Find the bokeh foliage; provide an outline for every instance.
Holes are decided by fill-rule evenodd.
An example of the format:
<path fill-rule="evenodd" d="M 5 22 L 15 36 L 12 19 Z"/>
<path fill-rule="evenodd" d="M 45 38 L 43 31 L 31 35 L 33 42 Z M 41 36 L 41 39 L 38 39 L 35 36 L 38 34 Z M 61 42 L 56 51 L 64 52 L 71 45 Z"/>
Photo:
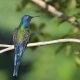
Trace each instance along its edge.
<path fill-rule="evenodd" d="M 34 42 L 52 40 L 62 38 L 80 38 L 80 31 L 74 26 L 73 26 L 66 21 L 65 21 L 61 23 L 61 19 L 49 13 L 48 11 L 44 10 L 35 4 L 30 1 L 32 0 L 0 0 L 0 43 L 5 44 L 13 44 L 12 37 L 13 30 L 19 25 L 21 17 L 26 14 L 34 16 L 37 15 L 41 16 L 38 18 L 33 19 L 31 23 L 31 35 L 30 42 Z M 76 43 L 61 43 L 59 44 L 55 44 L 43 46 L 28 48 L 25 52 L 22 58 L 22 61 L 19 73 L 19 78 L 16 80 L 80 80 L 80 45 Z M 78 21 L 80 21 L 79 16 L 80 18 L 80 0 L 43 0 L 47 3 L 54 6 L 59 10 L 70 16 L 75 17 L 76 17 Z M 3 80 L 12 80 L 13 62 L 13 57 L 14 51 L 8 51 L 10 52 L 5 52 L 5 53 L 0 55 L 0 79 Z"/>

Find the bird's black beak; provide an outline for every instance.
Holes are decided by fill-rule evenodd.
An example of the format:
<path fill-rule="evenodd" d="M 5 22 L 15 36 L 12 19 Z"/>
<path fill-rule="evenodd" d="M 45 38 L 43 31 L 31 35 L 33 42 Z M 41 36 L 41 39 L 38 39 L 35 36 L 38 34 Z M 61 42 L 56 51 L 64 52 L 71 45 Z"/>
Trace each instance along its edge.
<path fill-rule="evenodd" d="M 34 17 L 30 17 L 32 18 L 41 17 L 39 16 L 32 16 Z"/>
<path fill-rule="evenodd" d="M 32 18 L 41 17 L 39 16 L 30 16 L 29 20 L 34 19 Z"/>
<path fill-rule="evenodd" d="M 39 17 L 41 16 L 33 16 L 35 17 L 31 17 L 34 18 Z"/>

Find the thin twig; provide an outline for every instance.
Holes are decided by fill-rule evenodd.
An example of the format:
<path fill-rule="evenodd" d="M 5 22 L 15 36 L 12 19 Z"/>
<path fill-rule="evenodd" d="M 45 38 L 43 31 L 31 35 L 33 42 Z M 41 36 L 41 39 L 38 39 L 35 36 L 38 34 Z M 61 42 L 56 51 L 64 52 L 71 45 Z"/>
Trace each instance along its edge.
<path fill-rule="evenodd" d="M 0 44 L 0 47 L 10 47 L 12 45 L 5 45 L 7 44 L 2 45 L 4 44 Z"/>
<path fill-rule="evenodd" d="M 80 39 L 60 39 L 56 40 L 48 41 L 41 42 L 31 43 L 27 44 L 27 47 L 40 46 L 52 44 L 58 43 L 71 42 L 80 43 Z M 1 53 L 12 50 L 14 49 L 14 45 L 7 45 L 1 44 L 0 43 L 0 48 L 1 46 L 2 45 L 2 47 L 4 46 L 9 47 L 2 50 L 0 50 L 0 54 Z"/>
<path fill-rule="evenodd" d="M 11 46 L 10 44 L 10 47 L 0 50 L 0 54 L 6 52 L 14 49 L 14 45 Z"/>
<path fill-rule="evenodd" d="M 49 12 L 63 19 L 64 22 L 65 20 L 69 22 L 71 24 L 79 28 L 80 28 L 80 24 L 75 18 L 71 18 L 71 17 L 66 15 L 63 13 L 59 11 L 53 6 L 52 6 L 41 0 L 31 0 L 32 2 L 38 5 L 42 8 L 47 10 Z"/>

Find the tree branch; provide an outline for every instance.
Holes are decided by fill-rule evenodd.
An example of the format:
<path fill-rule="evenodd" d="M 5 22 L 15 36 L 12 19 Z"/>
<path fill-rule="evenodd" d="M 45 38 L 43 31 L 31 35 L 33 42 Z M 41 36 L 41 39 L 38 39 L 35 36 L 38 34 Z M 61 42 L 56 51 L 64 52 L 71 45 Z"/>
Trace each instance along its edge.
<path fill-rule="evenodd" d="M 52 44 L 58 43 L 71 42 L 80 43 L 80 39 L 75 39 L 69 38 L 71 39 L 61 39 L 49 41 L 39 42 L 33 43 L 29 43 L 28 42 L 27 47 L 40 46 Z M 14 49 L 14 45 L 10 45 L 0 44 L 0 47 L 6 46 L 7 48 L 0 50 L 0 54 L 4 52 L 9 51 Z"/>
<path fill-rule="evenodd" d="M 66 15 L 63 13 L 59 11 L 54 7 L 41 0 L 31 0 L 32 2 L 38 5 L 42 8 L 47 10 L 49 12 L 63 19 L 64 22 L 65 20 L 69 22 L 71 24 L 79 28 L 80 28 L 80 24 L 75 18 L 71 18 L 71 17 Z"/>

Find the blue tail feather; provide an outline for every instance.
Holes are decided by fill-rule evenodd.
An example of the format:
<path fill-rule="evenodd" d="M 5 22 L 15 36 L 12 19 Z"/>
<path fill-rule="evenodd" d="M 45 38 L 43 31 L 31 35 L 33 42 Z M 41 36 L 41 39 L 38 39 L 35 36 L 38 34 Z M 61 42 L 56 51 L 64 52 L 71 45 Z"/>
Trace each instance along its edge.
<path fill-rule="evenodd" d="M 21 59 L 24 49 L 22 44 L 17 44 L 15 51 L 15 52 L 14 65 L 13 77 L 14 76 L 16 76 L 17 78 L 19 67 L 21 60 Z"/>

